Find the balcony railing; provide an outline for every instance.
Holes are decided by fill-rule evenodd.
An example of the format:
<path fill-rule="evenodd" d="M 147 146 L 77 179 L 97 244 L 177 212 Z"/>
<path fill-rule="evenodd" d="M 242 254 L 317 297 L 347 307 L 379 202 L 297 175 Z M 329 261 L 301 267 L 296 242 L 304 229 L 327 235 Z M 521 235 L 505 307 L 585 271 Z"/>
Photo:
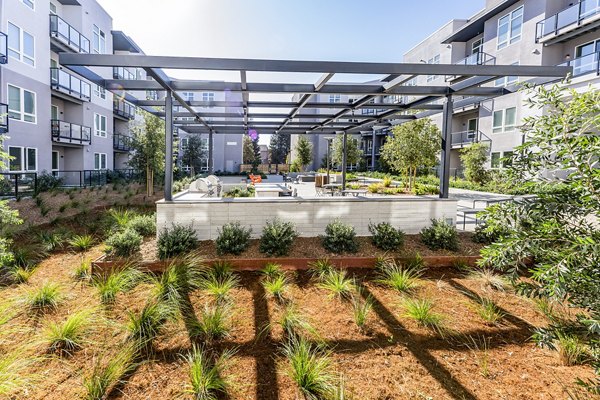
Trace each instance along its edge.
<path fill-rule="evenodd" d="M 61 18 L 59 16 L 51 14 L 50 17 L 50 35 L 58 41 L 79 53 L 90 53 L 90 41 L 78 31 Z"/>
<path fill-rule="evenodd" d="M 121 99 L 115 98 L 113 101 L 113 110 L 115 114 L 123 118 L 128 119 L 135 119 L 135 111 L 136 107 L 129 103 Z"/>
<path fill-rule="evenodd" d="M 128 80 L 136 80 L 137 78 L 136 71 L 131 71 L 130 69 L 122 67 L 113 67 L 113 78 L 115 79 Z"/>
<path fill-rule="evenodd" d="M 91 144 L 91 136 L 92 128 L 58 120 L 51 120 L 51 126 L 52 140 L 56 142 L 82 145 Z"/>
<path fill-rule="evenodd" d="M 458 65 L 484 65 L 495 64 L 496 58 L 487 53 L 483 52 L 478 52 L 468 56 L 454 64 Z"/>
<path fill-rule="evenodd" d="M 91 86 L 90 84 L 63 70 L 58 68 L 54 67 L 50 68 L 51 76 L 51 89 L 64 93 L 81 100 L 87 101 L 91 101 Z"/>
<path fill-rule="evenodd" d="M 113 149 L 115 150 L 127 152 L 132 150 L 131 142 L 131 138 L 127 136 L 120 134 L 114 134 L 113 139 Z"/>
<path fill-rule="evenodd" d="M 7 133 L 9 129 L 8 107 L 8 105 L 3 103 L 0 103 L 0 134 Z"/>
<path fill-rule="evenodd" d="M 561 64 L 558 66 L 568 66 L 573 67 L 573 77 L 584 75 L 590 73 L 596 73 L 596 75 L 600 75 L 600 52 L 597 52 L 571 60 L 567 62 Z"/>
<path fill-rule="evenodd" d="M 2 32 L 0 32 L 0 64 L 6 64 L 8 63 L 8 59 L 7 42 L 8 38 L 6 34 Z"/>
<path fill-rule="evenodd" d="M 583 0 L 578 3 L 573 5 L 558 13 L 536 24 L 536 41 L 540 41 L 550 36 L 555 36 L 561 33 L 561 30 L 574 26 L 581 25 L 584 20 L 600 14 L 600 0 Z"/>
<path fill-rule="evenodd" d="M 469 131 L 456 132 L 451 134 L 451 142 L 452 148 L 461 148 L 470 145 L 474 143 L 485 142 L 491 142 L 491 139 L 480 131 L 476 130 L 467 130 Z"/>

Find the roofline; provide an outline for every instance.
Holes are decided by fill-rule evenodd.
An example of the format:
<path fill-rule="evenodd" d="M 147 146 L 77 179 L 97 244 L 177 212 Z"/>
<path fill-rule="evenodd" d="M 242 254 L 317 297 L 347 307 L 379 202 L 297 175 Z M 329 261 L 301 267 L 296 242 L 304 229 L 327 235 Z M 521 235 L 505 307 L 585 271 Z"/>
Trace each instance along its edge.
<path fill-rule="evenodd" d="M 111 34 L 114 36 L 121 36 L 123 40 L 125 40 L 131 47 L 136 52 L 140 54 L 145 54 L 143 50 L 137 44 L 132 38 L 127 35 L 122 31 L 118 30 L 111 30 Z M 114 39 L 113 41 L 113 49 L 114 47 Z"/>
<path fill-rule="evenodd" d="M 468 19 L 452 19 L 433 32 L 425 38 L 405 52 L 403 54 L 403 58 L 409 53 L 417 48 L 440 31 L 446 27 L 450 24 L 456 21 L 463 21 L 468 22 Z"/>

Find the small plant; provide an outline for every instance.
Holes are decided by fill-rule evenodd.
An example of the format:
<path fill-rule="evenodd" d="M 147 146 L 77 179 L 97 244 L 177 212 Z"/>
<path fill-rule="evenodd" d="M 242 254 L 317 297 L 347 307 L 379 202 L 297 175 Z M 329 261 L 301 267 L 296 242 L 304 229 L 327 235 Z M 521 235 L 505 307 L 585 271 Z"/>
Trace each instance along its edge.
<path fill-rule="evenodd" d="M 133 267 L 128 267 L 120 271 L 112 271 L 107 275 L 98 275 L 92 278 L 92 285 L 96 287 L 102 303 L 105 304 L 112 304 L 116 299 L 117 294 L 129 291 L 144 279 L 143 273 Z"/>
<path fill-rule="evenodd" d="M 372 235 L 371 239 L 374 245 L 378 248 L 387 251 L 394 251 L 402 247 L 404 240 L 404 233 L 400 229 L 396 229 L 390 224 L 386 222 L 382 222 L 378 224 L 370 223 L 368 229 Z"/>
<path fill-rule="evenodd" d="M 312 345 L 305 338 L 294 338 L 284 345 L 283 353 L 290 363 L 290 376 L 296 384 L 303 395 L 306 399 L 321 399 L 330 397 L 335 389 L 335 377 L 331 371 L 332 367 L 329 355 L 330 354 Z"/>
<path fill-rule="evenodd" d="M 58 208 L 59 213 L 63 213 L 66 210 L 67 206 L 66 204 L 62 204 L 59 208 L 59 210 Z"/>
<path fill-rule="evenodd" d="M 382 186 L 386 188 L 387 188 L 391 187 L 392 183 L 393 182 L 391 177 L 387 176 L 382 180 Z"/>
<path fill-rule="evenodd" d="M 229 254 L 238 255 L 245 251 L 249 244 L 252 230 L 244 227 L 238 222 L 231 223 L 228 223 L 222 226 L 222 228 L 218 230 L 218 236 L 215 242 L 218 255 Z"/>
<path fill-rule="evenodd" d="M 566 366 L 572 366 L 586 363 L 589 359 L 587 347 L 577 336 L 561 333 L 557 334 L 557 346 L 561 362 Z"/>
<path fill-rule="evenodd" d="M 131 256 L 138 252 L 139 252 L 143 239 L 139 233 L 132 229 L 126 229 L 122 231 L 114 234 L 106 241 L 107 248 L 106 246 L 105 252 L 109 255 L 116 257 L 126 258 Z"/>
<path fill-rule="evenodd" d="M 276 263 L 267 263 L 263 268 L 260 273 L 267 279 L 272 279 L 284 274 L 282 270 L 280 265 Z"/>
<path fill-rule="evenodd" d="M 175 225 L 169 230 L 164 230 L 160 233 L 157 244 L 158 248 L 158 255 L 159 259 L 163 260 L 182 255 L 194 249 L 197 245 L 196 233 L 192 228 L 179 225 Z"/>
<path fill-rule="evenodd" d="M 489 368 L 489 352 L 490 342 L 491 338 L 482 337 L 477 339 L 469 335 L 469 341 L 466 345 L 473 353 L 477 360 L 481 375 L 488 379 L 491 376 Z"/>
<path fill-rule="evenodd" d="M 488 268 L 485 268 L 480 270 L 474 271 L 469 277 L 472 279 L 480 281 L 484 289 L 491 289 L 499 291 L 504 291 L 509 287 L 507 280 L 503 276 L 496 273 L 492 270 Z"/>
<path fill-rule="evenodd" d="M 322 277 L 321 282 L 317 286 L 322 289 L 330 291 L 329 297 L 334 297 L 343 300 L 348 300 L 352 297 L 352 293 L 356 290 L 356 285 L 353 279 L 347 277 L 347 270 L 335 270 L 335 269 Z"/>
<path fill-rule="evenodd" d="M 334 270 L 333 264 L 327 259 L 321 259 L 316 261 L 309 264 L 309 272 L 313 278 L 320 280 L 325 276 Z"/>
<path fill-rule="evenodd" d="M 47 282 L 40 287 L 31 290 L 26 293 L 24 297 L 25 304 L 27 305 L 30 310 L 38 310 L 43 311 L 56 309 L 62 298 L 61 290 L 58 284 Z"/>
<path fill-rule="evenodd" d="M 229 309 L 221 305 L 214 306 L 205 306 L 201 312 L 200 319 L 192 322 L 192 328 L 190 334 L 196 338 L 200 338 L 205 341 L 210 342 L 221 339 L 229 335 L 230 325 L 227 317 L 230 313 Z"/>
<path fill-rule="evenodd" d="M 138 349 L 134 343 L 128 343 L 123 348 L 119 349 L 106 365 L 102 365 L 102 357 L 98 358 L 91 373 L 84 377 L 83 384 L 86 392 L 85 397 L 86 400 L 100 400 L 105 399 L 112 389 L 120 383 L 122 378 L 133 371 L 136 367 L 135 359 L 139 356 Z"/>
<path fill-rule="evenodd" d="M 65 352 L 69 354 L 80 348 L 84 341 L 84 336 L 91 325 L 93 321 L 93 312 L 90 310 L 83 310 L 70 315 L 66 320 L 60 323 L 51 322 L 46 331 L 44 338 L 50 352 Z"/>
<path fill-rule="evenodd" d="M 38 237 L 45 250 L 49 252 L 57 250 L 63 246 L 63 236 L 57 233 L 45 232 L 40 232 Z"/>
<path fill-rule="evenodd" d="M 379 183 L 373 183 L 369 185 L 368 184 L 367 190 L 368 192 L 373 194 L 377 194 L 382 187 L 383 186 Z"/>
<path fill-rule="evenodd" d="M 458 251 L 458 235 L 455 227 L 442 220 L 432 219 L 432 226 L 425 228 L 421 231 L 421 239 L 423 243 L 433 250 L 441 250 L 439 249 L 454 251 Z"/>
<path fill-rule="evenodd" d="M 394 261 L 390 261 L 380 270 L 377 282 L 401 293 L 409 293 L 415 290 L 420 284 L 420 277 L 422 276 L 422 272 L 420 269 L 403 267 Z"/>
<path fill-rule="evenodd" d="M 72 202 L 70 204 L 71 208 L 73 208 L 74 209 L 79 207 L 80 206 L 80 202 L 76 200 L 72 200 Z"/>
<path fill-rule="evenodd" d="M 416 299 L 406 298 L 403 302 L 405 312 L 404 316 L 408 317 L 416 321 L 421 325 L 432 329 L 441 332 L 443 327 L 443 319 L 442 315 L 435 312 L 433 310 L 434 305 L 432 301 L 427 299 Z"/>
<path fill-rule="evenodd" d="M 317 331 L 310 323 L 297 309 L 293 304 L 289 304 L 284 310 L 278 322 L 282 329 L 285 337 L 289 339 L 301 336 L 306 333 L 316 336 Z"/>
<path fill-rule="evenodd" d="M 365 329 L 368 317 L 369 314 L 373 306 L 373 299 L 371 296 L 367 296 L 364 300 L 359 294 L 358 296 L 354 297 L 352 304 L 353 308 L 353 315 L 355 323 L 362 332 Z"/>
<path fill-rule="evenodd" d="M 417 252 L 406 260 L 404 261 L 404 265 L 407 269 L 411 269 L 421 271 L 426 267 L 426 264 L 424 259 L 421 255 L 421 254 Z"/>
<path fill-rule="evenodd" d="M 191 291 L 200 287 L 202 283 L 203 275 L 203 265 L 192 256 L 186 259 L 173 261 L 161 275 L 153 279 L 154 287 L 154 296 L 159 301 L 168 302 L 180 308 L 183 304 L 182 301 Z"/>
<path fill-rule="evenodd" d="M 155 215 L 139 215 L 134 217 L 127 223 L 126 227 L 135 231 L 140 235 L 144 237 L 152 236 L 156 234 L 156 222 Z"/>
<path fill-rule="evenodd" d="M 284 273 L 276 276 L 267 278 L 262 281 L 262 284 L 267 294 L 272 297 L 280 303 L 286 302 L 285 301 L 287 289 L 287 279 Z"/>
<path fill-rule="evenodd" d="M 77 251 L 81 252 L 86 251 L 92 247 L 94 243 L 94 238 L 90 235 L 74 235 L 68 242 L 71 247 Z"/>
<path fill-rule="evenodd" d="M 27 283 L 34 272 L 34 269 L 19 267 L 18 267 L 11 269 L 9 272 L 9 276 L 14 283 L 18 284 Z"/>
<path fill-rule="evenodd" d="M 124 228 L 128 225 L 130 221 L 132 221 L 136 214 L 130 210 L 126 209 L 117 209 L 111 208 L 109 211 L 109 215 L 113 223 L 120 228 Z"/>
<path fill-rule="evenodd" d="M 490 299 L 485 297 L 480 298 L 476 299 L 477 302 L 475 310 L 479 317 L 483 319 L 487 325 L 496 325 L 500 321 L 501 321 L 505 314 L 495 303 L 494 301 Z"/>
<path fill-rule="evenodd" d="M 152 302 L 145 305 L 139 314 L 128 312 L 128 320 L 127 328 L 129 340 L 137 344 L 138 348 L 148 351 L 152 348 L 152 343 L 161 333 L 165 323 L 175 315 L 175 311 L 173 307 L 167 303 L 156 303 Z"/>
<path fill-rule="evenodd" d="M 193 345 L 191 352 L 185 357 L 189 370 L 190 385 L 186 387 L 185 392 L 192 395 L 195 400 L 216 400 L 227 393 L 228 383 L 222 376 L 224 369 L 226 369 L 230 362 L 234 352 L 228 351 L 221 354 L 214 363 L 210 361 L 208 354 L 200 347 Z"/>
<path fill-rule="evenodd" d="M 275 219 L 271 221 L 267 221 L 260 239 L 260 252 L 264 253 L 270 256 L 283 256 L 288 255 L 292 245 L 298 234 L 293 223 L 291 222 L 284 222 L 278 219 Z"/>
<path fill-rule="evenodd" d="M 38 359 L 34 358 L 28 357 L 23 357 L 23 348 L 18 348 L 16 349 L 0 353 L 0 397 L 8 399 L 18 398 L 11 395 L 14 394 L 13 393 L 30 385 L 33 378 L 38 376 L 28 375 L 27 372 L 28 368 Z"/>
<path fill-rule="evenodd" d="M 90 279 L 91 277 L 91 259 L 82 259 L 81 263 L 75 268 L 71 276 L 74 280 L 81 281 L 86 281 Z"/>
<path fill-rule="evenodd" d="M 225 278 L 220 278 L 214 274 L 209 274 L 203 278 L 200 287 L 214 297 L 217 303 L 221 303 L 225 302 L 229 300 L 229 294 L 231 290 L 237 287 L 239 283 L 239 279 L 234 276 L 229 276 Z"/>
<path fill-rule="evenodd" d="M 325 234 L 322 238 L 323 247 L 327 250 L 336 254 L 347 253 L 353 253 L 357 252 L 359 246 L 356 240 L 355 228 L 338 220 L 335 221 L 331 222 L 326 226 Z"/>

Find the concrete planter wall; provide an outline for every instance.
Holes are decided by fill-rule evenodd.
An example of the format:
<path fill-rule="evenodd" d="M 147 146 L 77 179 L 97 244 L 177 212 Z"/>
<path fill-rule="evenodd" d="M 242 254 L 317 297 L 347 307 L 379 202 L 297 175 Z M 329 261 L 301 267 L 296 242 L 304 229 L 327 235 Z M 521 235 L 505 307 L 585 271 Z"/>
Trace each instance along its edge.
<path fill-rule="evenodd" d="M 272 198 L 201 199 L 192 201 L 180 200 L 176 197 L 173 202 L 157 201 L 157 227 L 159 232 L 176 224 L 192 227 L 196 232 L 198 240 L 214 240 L 218 235 L 218 229 L 227 223 L 239 221 L 244 226 L 252 229 L 254 239 L 259 237 L 266 222 L 276 217 L 282 220 L 294 222 L 301 237 L 316 237 L 323 234 L 327 224 L 337 219 L 354 226 L 358 236 L 369 236 L 368 226 L 370 222 L 388 222 L 409 234 L 419 233 L 422 228 L 429 226 L 431 219 L 443 219 L 455 225 L 456 219 L 457 201 L 453 200 L 413 196 L 409 197 L 368 197 L 364 198 L 344 197 L 314 198 L 307 199 L 299 198 Z"/>

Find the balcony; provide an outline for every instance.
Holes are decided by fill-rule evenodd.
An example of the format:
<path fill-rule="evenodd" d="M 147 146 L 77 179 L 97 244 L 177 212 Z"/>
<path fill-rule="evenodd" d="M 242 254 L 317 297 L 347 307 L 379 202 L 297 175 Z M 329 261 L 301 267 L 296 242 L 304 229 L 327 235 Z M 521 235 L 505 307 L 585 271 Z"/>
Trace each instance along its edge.
<path fill-rule="evenodd" d="M 573 67 L 573 77 L 581 76 L 586 74 L 595 73 L 598 77 L 600 74 L 600 53 L 593 53 L 588 55 L 577 58 L 561 64 L 558 66 L 568 66 Z"/>
<path fill-rule="evenodd" d="M 462 59 L 454 64 L 457 65 L 495 65 L 496 58 L 489 54 L 484 52 L 477 52 Z M 451 75 L 446 77 L 446 81 L 456 81 L 463 76 Z"/>
<path fill-rule="evenodd" d="M 472 144 L 482 142 L 487 142 L 491 143 L 491 139 L 484 134 L 480 131 L 476 130 L 469 130 L 466 131 L 451 133 L 451 145 L 453 149 L 466 147 Z"/>
<path fill-rule="evenodd" d="M 6 104 L 0 103 L 0 134 L 7 133 L 9 129 L 8 107 L 8 105 Z"/>
<path fill-rule="evenodd" d="M 120 118 L 124 120 L 131 120 L 135 118 L 136 107 L 129 103 L 121 99 L 115 97 L 113 101 L 113 110 L 115 115 Z"/>
<path fill-rule="evenodd" d="M 124 67 L 113 67 L 113 79 L 126 80 L 136 80 L 137 78 L 136 72 Z"/>
<path fill-rule="evenodd" d="M 600 0 L 583 0 L 536 24 L 536 42 L 545 44 L 546 45 L 564 42 L 600 27 Z"/>
<path fill-rule="evenodd" d="M 114 134 L 113 139 L 113 149 L 117 151 L 124 152 L 128 152 L 132 150 L 131 142 L 131 138 L 127 136 L 120 134 Z"/>
<path fill-rule="evenodd" d="M 81 101 L 91 101 L 91 86 L 90 84 L 59 68 L 52 67 L 50 68 L 51 84 L 52 91 L 53 90 Z M 65 97 L 61 96 L 59 97 L 63 98 Z"/>
<path fill-rule="evenodd" d="M 0 64 L 7 64 L 8 62 L 7 39 L 9 39 L 8 38 L 6 34 L 2 32 L 0 32 Z"/>
<path fill-rule="evenodd" d="M 59 52 L 72 51 L 79 53 L 90 53 L 90 41 L 78 31 L 57 15 L 50 14 L 50 35 L 53 40 L 51 44 L 52 50 Z"/>
<path fill-rule="evenodd" d="M 92 130 L 91 128 L 59 120 L 51 120 L 51 133 L 53 142 L 64 144 L 79 145 L 87 145 L 91 144 L 91 134 Z"/>

